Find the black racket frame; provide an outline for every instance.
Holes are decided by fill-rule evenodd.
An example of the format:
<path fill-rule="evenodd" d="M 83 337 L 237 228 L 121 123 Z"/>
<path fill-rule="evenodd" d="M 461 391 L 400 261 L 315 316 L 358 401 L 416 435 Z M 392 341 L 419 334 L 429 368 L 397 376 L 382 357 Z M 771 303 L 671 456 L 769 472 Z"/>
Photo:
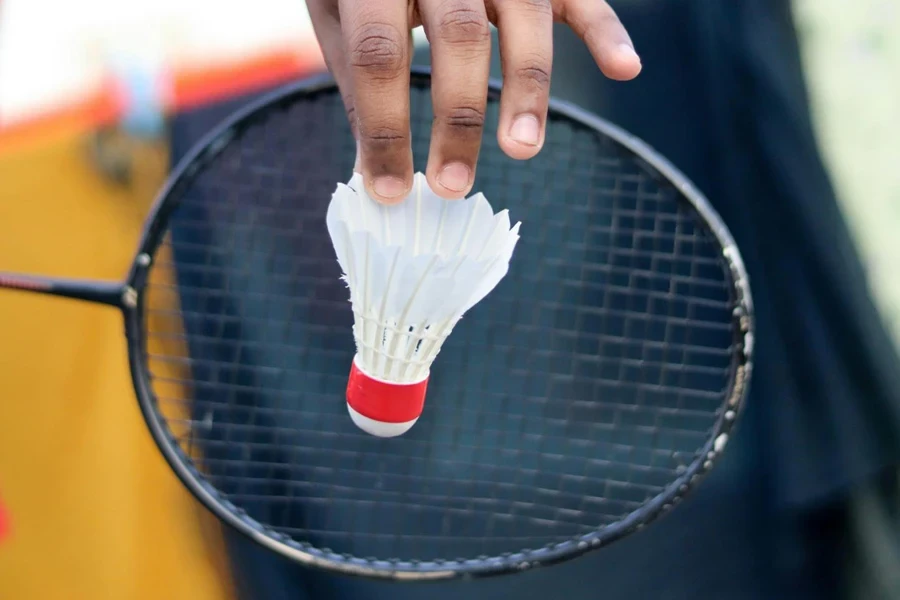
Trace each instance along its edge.
<path fill-rule="evenodd" d="M 154 394 L 143 357 L 145 340 L 143 302 L 153 257 L 165 237 L 170 216 L 179 205 L 180 193 L 210 164 L 236 135 L 266 116 L 269 110 L 292 104 L 296 97 L 335 92 L 336 84 L 329 75 L 319 75 L 276 89 L 237 111 L 202 138 L 174 168 L 158 195 L 148 216 L 132 266 L 123 282 L 111 282 L 52 278 L 0 273 L 0 288 L 15 289 L 115 306 L 123 312 L 131 375 L 140 409 L 154 440 L 173 471 L 192 494 L 221 521 L 270 550 L 300 564 L 349 575 L 405 581 L 431 581 L 507 574 L 565 561 L 611 543 L 638 530 L 672 508 L 712 468 L 732 430 L 746 398 L 752 366 L 754 332 L 752 299 L 747 275 L 739 251 L 727 227 L 702 193 L 673 165 L 644 142 L 616 126 L 569 103 L 552 98 L 549 111 L 594 130 L 624 146 L 640 159 L 647 173 L 674 185 L 705 221 L 722 248 L 733 295 L 734 344 L 740 349 L 734 353 L 730 396 L 713 432 L 697 459 L 661 493 L 618 522 L 572 540 L 517 553 L 455 561 L 397 561 L 365 559 L 317 548 L 294 540 L 257 522 L 208 483 L 168 430 L 155 409 Z M 430 68 L 412 67 L 411 86 L 429 86 Z M 489 85 L 489 97 L 499 99 L 501 83 L 493 79 Z"/>

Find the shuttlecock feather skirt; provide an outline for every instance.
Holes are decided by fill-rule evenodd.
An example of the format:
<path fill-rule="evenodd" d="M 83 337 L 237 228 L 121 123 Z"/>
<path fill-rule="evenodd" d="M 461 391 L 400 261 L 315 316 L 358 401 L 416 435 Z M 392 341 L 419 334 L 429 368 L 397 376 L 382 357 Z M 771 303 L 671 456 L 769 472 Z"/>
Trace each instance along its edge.
<path fill-rule="evenodd" d="M 349 288 L 354 320 L 353 333 L 357 348 L 353 369 L 358 382 L 360 373 L 389 386 L 421 386 L 428 378 L 432 364 L 459 319 L 493 289 L 506 274 L 512 254 L 519 237 L 519 223 L 511 227 L 507 210 L 495 213 L 482 193 L 460 201 L 444 201 L 429 189 L 423 174 L 417 172 L 411 194 L 401 203 L 389 206 L 375 202 L 365 192 L 360 175 L 355 174 L 347 186 L 339 183 L 328 208 L 327 225 L 345 281 Z M 381 415 L 369 403 L 363 416 L 375 420 L 398 411 L 385 409 Z M 383 400 L 386 404 L 400 402 L 404 394 Z"/>

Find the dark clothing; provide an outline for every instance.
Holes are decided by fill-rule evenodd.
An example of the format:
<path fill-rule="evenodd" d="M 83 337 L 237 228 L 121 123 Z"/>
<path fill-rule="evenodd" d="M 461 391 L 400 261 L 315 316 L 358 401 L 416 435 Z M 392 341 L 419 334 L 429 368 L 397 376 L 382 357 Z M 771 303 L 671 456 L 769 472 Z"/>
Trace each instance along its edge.
<path fill-rule="evenodd" d="M 549 568 L 473 583 L 395 584 L 340 577 L 296 567 L 228 531 L 229 548 L 243 597 L 253 599 L 344 598 L 349 599 L 552 598 L 757 600 L 840 597 L 846 492 L 856 483 L 898 463 L 900 419 L 900 362 L 868 295 L 863 270 L 819 156 L 812 131 L 795 32 L 787 1 L 634 0 L 614 3 L 642 55 L 645 70 L 635 82 L 616 83 L 603 80 L 583 46 L 568 31 L 558 27 L 553 92 L 632 131 L 669 158 L 708 196 L 735 236 L 748 268 L 757 312 L 757 362 L 745 416 L 724 460 L 682 506 L 643 532 L 580 559 Z M 204 133 L 247 98 L 177 116 L 173 124 L 173 153 L 176 160 Z M 332 184 L 350 175 L 337 169 L 326 177 Z M 333 261 L 328 244 L 318 250 L 324 261 Z"/>
<path fill-rule="evenodd" d="M 759 363 L 754 375 L 752 404 L 761 404 L 762 424 L 773 459 L 766 469 L 772 478 L 773 501 L 785 509 L 824 501 L 860 479 L 898 460 L 897 427 L 900 422 L 900 362 L 869 295 L 864 272 L 816 147 L 789 1 L 730 2 L 677 0 L 664 2 L 622 2 L 617 7 L 647 67 L 635 81 L 622 85 L 595 78 L 562 93 L 645 139 L 682 169 L 708 197 L 731 229 L 747 263 L 757 308 Z M 583 50 L 568 38 L 559 52 L 569 59 Z"/>

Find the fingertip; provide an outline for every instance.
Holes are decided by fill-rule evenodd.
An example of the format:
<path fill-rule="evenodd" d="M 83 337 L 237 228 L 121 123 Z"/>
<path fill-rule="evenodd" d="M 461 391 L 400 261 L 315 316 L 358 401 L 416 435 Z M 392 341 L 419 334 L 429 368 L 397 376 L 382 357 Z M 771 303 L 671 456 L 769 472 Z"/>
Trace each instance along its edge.
<path fill-rule="evenodd" d="M 452 192 L 448 190 L 435 181 L 429 180 L 429 185 L 432 191 L 438 196 L 444 200 L 450 201 L 461 200 L 465 198 L 466 194 L 458 192 Z"/>
<path fill-rule="evenodd" d="M 498 135 L 498 142 L 501 148 L 506 155 L 515 160 L 527 160 L 535 157 L 541 150 L 542 145 L 527 146 L 517 142 L 512 139 L 507 135 L 500 133 Z"/>
<path fill-rule="evenodd" d="M 604 55 L 603 60 L 599 61 L 599 65 L 603 74 L 611 79 L 622 81 L 627 81 L 636 78 L 642 69 L 642 64 L 639 56 L 631 45 L 627 43 L 621 43 Z"/>
<path fill-rule="evenodd" d="M 471 189 L 473 184 L 474 173 L 472 168 L 461 162 L 451 162 L 445 165 L 429 170 L 427 178 L 431 190 L 440 197 L 447 200 L 456 200 L 464 198 Z"/>
<path fill-rule="evenodd" d="M 411 188 L 411 184 L 401 178 L 393 176 L 383 175 L 375 177 L 366 177 L 366 187 L 368 192 L 372 199 L 382 204 L 391 205 L 401 203 L 408 194 Z"/>
<path fill-rule="evenodd" d="M 411 193 L 414 178 L 411 146 L 401 143 L 377 143 L 367 145 L 365 140 L 360 140 L 357 144 L 358 150 L 354 169 L 362 173 L 368 195 L 378 203 L 389 205 L 400 203 Z"/>
<path fill-rule="evenodd" d="M 538 154 L 543 144 L 543 127 L 539 118 L 531 114 L 521 114 L 512 119 L 510 125 L 505 130 L 501 127 L 498 133 L 498 143 L 506 154 L 516 160 L 526 160 L 532 158 Z"/>

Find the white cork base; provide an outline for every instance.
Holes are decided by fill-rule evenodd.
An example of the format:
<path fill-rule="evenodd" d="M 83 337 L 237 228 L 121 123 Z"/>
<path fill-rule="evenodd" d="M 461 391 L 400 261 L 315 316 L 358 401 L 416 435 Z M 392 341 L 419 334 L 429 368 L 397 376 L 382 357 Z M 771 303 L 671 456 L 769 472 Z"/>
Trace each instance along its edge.
<path fill-rule="evenodd" d="M 363 415 L 354 410 L 348 403 L 347 406 L 348 411 L 353 422 L 362 430 L 374 436 L 385 438 L 396 437 L 408 432 L 418 420 L 418 418 L 406 422 L 398 423 L 390 423 L 377 421 Z"/>

